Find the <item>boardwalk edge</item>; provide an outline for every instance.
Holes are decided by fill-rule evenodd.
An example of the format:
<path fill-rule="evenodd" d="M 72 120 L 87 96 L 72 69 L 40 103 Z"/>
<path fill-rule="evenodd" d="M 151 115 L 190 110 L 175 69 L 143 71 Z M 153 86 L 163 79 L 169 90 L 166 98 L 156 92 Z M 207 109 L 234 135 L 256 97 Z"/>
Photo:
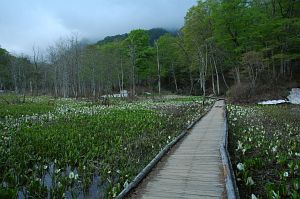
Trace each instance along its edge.
<path fill-rule="evenodd" d="M 230 159 L 229 153 L 228 150 L 228 130 L 227 117 L 226 102 L 225 104 L 224 118 L 225 120 L 225 129 L 221 145 L 220 146 L 220 151 L 222 160 L 223 170 L 225 179 L 227 198 L 230 199 L 240 199 L 238 189 L 237 187 L 234 173 Z"/>
<path fill-rule="evenodd" d="M 169 150 L 180 140 L 186 135 L 191 128 L 192 128 L 211 110 L 215 103 L 214 103 L 200 116 L 194 121 L 178 136 L 163 148 L 147 166 L 136 176 L 132 182 L 128 184 L 128 186 L 124 188 L 116 198 L 117 199 L 122 199 L 130 192 L 139 185 L 142 180 L 146 177 L 157 164 L 162 158 L 165 154 L 166 155 Z"/>

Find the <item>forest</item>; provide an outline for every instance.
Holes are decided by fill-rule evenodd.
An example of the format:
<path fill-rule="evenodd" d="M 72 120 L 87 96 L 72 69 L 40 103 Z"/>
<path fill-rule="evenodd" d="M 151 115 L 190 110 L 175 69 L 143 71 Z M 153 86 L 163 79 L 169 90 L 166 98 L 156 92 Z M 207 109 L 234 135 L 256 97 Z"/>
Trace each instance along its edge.
<path fill-rule="evenodd" d="M 61 39 L 48 47 L 46 54 L 41 52 L 37 47 L 33 47 L 33 57 L 12 55 L 4 49 L 0 48 L 0 89 L 25 94 L 36 95 L 47 94 L 59 97 L 85 97 L 96 98 L 105 94 L 116 93 L 125 89 L 130 91 L 131 97 L 144 92 L 157 93 L 164 91 L 169 91 L 179 94 L 204 95 L 227 95 L 239 100 L 246 100 L 258 95 L 274 92 L 278 94 L 278 89 L 299 85 L 300 35 L 300 2 L 293 0 L 253 0 L 249 1 L 235 0 L 211 0 L 207 1 L 200 1 L 187 12 L 184 25 L 180 30 L 169 32 L 161 28 L 146 30 L 137 29 L 125 34 L 108 37 L 94 44 L 86 45 L 80 42 L 77 34 Z"/>

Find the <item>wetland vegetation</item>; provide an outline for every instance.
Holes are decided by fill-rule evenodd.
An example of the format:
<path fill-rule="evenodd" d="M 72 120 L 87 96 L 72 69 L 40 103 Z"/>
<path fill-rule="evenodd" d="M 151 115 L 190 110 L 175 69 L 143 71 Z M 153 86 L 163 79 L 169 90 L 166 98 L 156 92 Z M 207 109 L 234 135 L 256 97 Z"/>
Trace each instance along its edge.
<path fill-rule="evenodd" d="M 201 97 L 191 97 L 176 99 L 135 101 L 130 103 L 122 100 L 115 100 L 112 106 L 106 106 L 82 100 L 66 99 L 57 99 L 53 104 L 49 105 L 49 97 L 37 97 L 33 99 L 27 98 L 25 103 L 19 104 L 1 105 L 0 134 L 1 138 L 0 149 L 0 198 L 58 198 L 65 197 L 69 198 L 86 197 L 99 197 L 110 198 L 116 196 L 154 157 L 161 149 L 193 121 L 207 110 L 212 104 L 214 100 L 206 100 L 205 106 L 203 106 Z M 26 115 L 24 109 L 28 110 Z"/>
<path fill-rule="evenodd" d="M 241 198 L 290 198 L 295 199 L 300 198 L 300 109 L 299 105 L 293 105 L 286 104 L 282 105 L 273 105 L 269 106 L 255 105 L 249 105 L 245 106 L 237 105 L 227 105 L 228 115 L 231 159 L 233 166 Z"/>

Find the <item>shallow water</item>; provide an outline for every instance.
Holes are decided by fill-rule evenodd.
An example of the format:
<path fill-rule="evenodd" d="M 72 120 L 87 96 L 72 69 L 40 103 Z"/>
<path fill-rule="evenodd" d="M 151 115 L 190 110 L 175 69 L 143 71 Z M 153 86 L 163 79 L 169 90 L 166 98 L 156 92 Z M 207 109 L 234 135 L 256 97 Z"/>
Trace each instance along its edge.
<path fill-rule="evenodd" d="M 109 184 L 105 179 L 105 181 L 101 180 L 101 177 L 95 174 L 92 179 L 92 181 L 87 191 L 83 189 L 83 185 L 82 183 L 76 184 L 76 186 L 67 189 L 65 193 L 65 198 L 69 199 L 73 199 L 74 197 L 78 199 L 99 199 L 104 198 L 105 194 L 105 190 L 106 190 Z M 48 192 L 47 197 L 49 199 L 51 199 L 51 194 L 50 192 L 53 186 L 54 180 L 53 182 L 53 177 L 55 168 L 53 162 L 48 168 L 48 170 L 42 178 L 41 181 L 41 185 L 42 185 L 47 188 Z M 17 196 L 18 199 L 26 199 L 28 198 L 27 191 L 25 187 L 18 191 Z M 66 176 L 68 174 L 72 171 L 74 174 L 78 174 L 77 169 L 72 170 L 70 166 L 68 166 L 65 172 L 62 172 L 62 175 Z"/>

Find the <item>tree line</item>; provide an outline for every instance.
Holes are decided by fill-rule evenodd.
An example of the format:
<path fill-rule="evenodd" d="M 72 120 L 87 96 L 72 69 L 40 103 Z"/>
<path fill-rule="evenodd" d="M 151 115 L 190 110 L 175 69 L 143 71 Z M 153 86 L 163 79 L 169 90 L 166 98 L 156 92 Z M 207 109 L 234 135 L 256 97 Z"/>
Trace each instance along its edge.
<path fill-rule="evenodd" d="M 170 33 L 162 29 L 153 29 L 149 31 L 140 29 L 134 30 L 127 34 L 110 37 L 91 45 L 85 45 L 79 42 L 76 35 L 57 41 L 47 49 L 47 55 L 42 55 L 37 48 L 33 48 L 33 57 L 13 56 L 4 49 L 0 48 L 0 90 L 12 90 L 19 93 L 29 93 L 33 95 L 46 94 L 65 97 L 97 97 L 126 89 L 130 91 L 132 96 L 145 92 L 155 92 L 160 93 L 162 89 L 184 94 L 205 95 L 209 94 L 220 95 L 242 89 L 246 97 L 253 94 L 263 86 L 270 87 L 289 81 L 295 81 L 299 80 L 300 40 L 300 2 L 295 0 L 252 0 L 248 1 L 238 0 L 209 0 L 200 1 L 187 12 L 184 25 L 179 31 Z"/>

